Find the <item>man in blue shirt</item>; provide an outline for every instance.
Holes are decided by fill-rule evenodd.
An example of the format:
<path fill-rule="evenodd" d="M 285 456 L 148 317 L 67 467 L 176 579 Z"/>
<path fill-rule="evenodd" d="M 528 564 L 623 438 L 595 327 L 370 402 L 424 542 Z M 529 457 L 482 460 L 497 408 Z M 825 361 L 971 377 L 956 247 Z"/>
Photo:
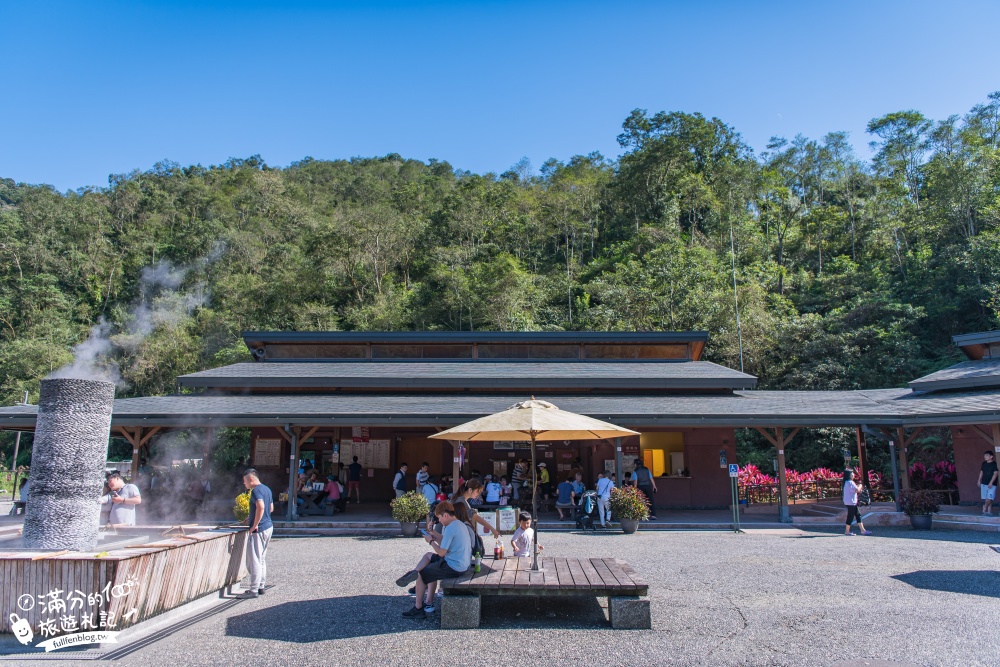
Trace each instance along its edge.
<path fill-rule="evenodd" d="M 559 520 L 565 520 L 564 510 L 571 510 L 574 506 L 573 498 L 574 492 L 573 481 L 573 477 L 569 477 L 557 486 L 557 500 L 555 506 L 559 513 Z"/>
<path fill-rule="evenodd" d="M 246 488 L 250 491 L 248 523 L 249 533 L 246 548 L 246 563 L 250 576 L 250 587 L 239 597 L 246 598 L 255 598 L 265 593 L 266 573 L 266 553 L 273 530 L 271 515 L 273 508 L 273 498 L 271 490 L 259 480 L 256 470 L 250 469 L 244 473 L 243 481 Z"/>
<path fill-rule="evenodd" d="M 440 520 L 443 527 L 440 544 L 434 541 L 433 534 L 425 532 L 425 539 L 430 545 L 434 553 L 425 555 L 414 569 L 400 577 L 396 582 L 398 586 L 404 586 L 416 580 L 414 607 L 401 615 L 408 618 L 423 618 L 430 609 L 425 609 L 425 592 L 432 602 L 438 581 L 457 577 L 469 568 L 472 556 L 473 529 L 456 518 L 454 506 L 449 501 L 442 501 L 435 507 L 435 514 Z"/>

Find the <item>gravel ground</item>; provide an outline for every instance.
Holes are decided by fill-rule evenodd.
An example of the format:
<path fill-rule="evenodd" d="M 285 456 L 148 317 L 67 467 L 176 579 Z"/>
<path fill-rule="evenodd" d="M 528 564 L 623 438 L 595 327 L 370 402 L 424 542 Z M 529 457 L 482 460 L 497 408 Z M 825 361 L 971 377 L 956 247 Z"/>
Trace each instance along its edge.
<path fill-rule="evenodd" d="M 611 631 L 603 601 L 567 598 L 537 603 L 521 598 L 495 598 L 484 604 L 483 625 L 479 630 L 439 630 L 437 615 L 417 621 L 400 617 L 412 600 L 392 582 L 427 550 L 418 539 L 333 537 L 274 539 L 269 555 L 269 582 L 275 587 L 261 598 L 240 603 L 127 656 L 124 660 L 135 665 L 420 665 L 463 664 L 473 660 L 521 665 L 582 665 L 598 659 L 602 665 L 887 665 L 1000 666 L 1000 554 L 989 547 L 1000 543 L 998 534 L 951 531 L 918 533 L 911 530 L 882 528 L 875 537 L 843 537 L 832 531 L 758 530 L 741 535 L 713 532 L 543 534 L 547 554 L 559 556 L 605 556 L 625 559 L 649 580 L 654 628 L 649 631 Z"/>

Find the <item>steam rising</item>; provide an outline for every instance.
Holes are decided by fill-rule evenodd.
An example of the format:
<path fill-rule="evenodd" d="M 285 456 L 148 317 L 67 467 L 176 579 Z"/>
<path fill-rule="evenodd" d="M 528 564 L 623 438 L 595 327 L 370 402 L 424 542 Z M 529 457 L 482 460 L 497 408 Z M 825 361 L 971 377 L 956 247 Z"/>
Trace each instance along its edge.
<path fill-rule="evenodd" d="M 48 378 L 96 379 L 110 381 L 121 387 L 123 383 L 114 355 L 118 352 L 134 353 L 148 336 L 161 327 L 175 327 L 208 301 L 208 292 L 203 279 L 182 289 L 186 277 L 194 270 L 205 269 L 220 258 L 225 250 L 224 244 L 218 243 L 210 254 L 189 265 L 176 266 L 165 260 L 143 269 L 140 278 L 140 299 L 132 308 L 125 330 L 115 335 L 112 325 L 102 317 L 91 329 L 87 340 L 74 347 L 74 359 L 72 363 L 50 374 Z"/>

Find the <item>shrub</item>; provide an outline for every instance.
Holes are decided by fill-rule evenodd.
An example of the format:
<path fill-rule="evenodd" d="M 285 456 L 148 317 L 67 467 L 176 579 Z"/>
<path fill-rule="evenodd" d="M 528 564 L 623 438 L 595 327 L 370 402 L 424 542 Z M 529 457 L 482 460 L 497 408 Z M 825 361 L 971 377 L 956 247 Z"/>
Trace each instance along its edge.
<path fill-rule="evenodd" d="M 250 498 L 250 492 L 249 490 L 236 496 L 233 511 L 238 522 L 245 522 L 249 516 L 250 506 L 249 502 Z"/>
<path fill-rule="evenodd" d="M 932 514 L 939 511 L 938 496 L 933 491 L 925 490 L 911 490 L 900 495 L 900 502 L 902 510 L 907 516 L 924 515 Z"/>
<path fill-rule="evenodd" d="M 650 514 L 649 509 L 650 505 L 647 497 L 635 487 L 628 486 L 620 488 L 613 488 L 608 503 L 612 516 L 619 519 L 647 520 Z"/>
<path fill-rule="evenodd" d="M 423 494 L 416 491 L 410 491 L 391 501 L 392 515 L 394 519 L 402 523 L 416 523 L 424 520 L 429 512 L 429 504 L 426 498 Z"/>

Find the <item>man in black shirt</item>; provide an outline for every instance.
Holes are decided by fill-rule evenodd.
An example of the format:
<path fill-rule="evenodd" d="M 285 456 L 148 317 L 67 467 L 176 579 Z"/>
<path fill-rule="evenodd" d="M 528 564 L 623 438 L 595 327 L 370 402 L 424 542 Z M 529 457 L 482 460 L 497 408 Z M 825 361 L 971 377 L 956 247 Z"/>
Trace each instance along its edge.
<path fill-rule="evenodd" d="M 983 514 L 991 514 L 993 501 L 996 499 L 996 495 L 998 483 L 998 468 L 993 451 L 987 450 L 984 453 L 984 463 L 982 464 L 979 479 L 979 483 L 981 487 L 981 497 L 984 502 Z"/>
<path fill-rule="evenodd" d="M 352 462 L 348 467 L 348 479 L 347 498 L 349 502 L 352 492 L 355 494 L 356 504 L 360 504 L 360 485 L 362 466 L 360 465 L 358 456 L 354 456 Z"/>

